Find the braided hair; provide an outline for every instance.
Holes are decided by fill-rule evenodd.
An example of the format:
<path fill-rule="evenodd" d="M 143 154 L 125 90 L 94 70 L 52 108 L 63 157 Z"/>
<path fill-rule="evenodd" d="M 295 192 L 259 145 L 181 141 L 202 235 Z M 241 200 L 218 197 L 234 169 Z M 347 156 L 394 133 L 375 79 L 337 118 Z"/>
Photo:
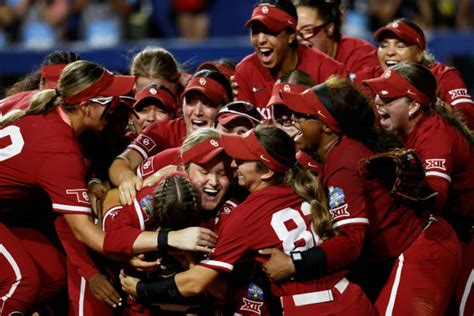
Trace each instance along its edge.
<path fill-rule="evenodd" d="M 199 225 L 201 221 L 200 213 L 199 194 L 188 177 L 182 173 L 173 173 L 160 181 L 154 195 L 154 202 L 153 217 L 155 224 L 159 227 L 166 229 L 176 230 Z"/>

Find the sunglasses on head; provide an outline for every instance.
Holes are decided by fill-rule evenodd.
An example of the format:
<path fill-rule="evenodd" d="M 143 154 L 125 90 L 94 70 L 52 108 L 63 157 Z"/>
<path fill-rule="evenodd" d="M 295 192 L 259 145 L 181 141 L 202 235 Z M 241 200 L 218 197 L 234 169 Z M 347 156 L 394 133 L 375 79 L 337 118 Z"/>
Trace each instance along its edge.
<path fill-rule="evenodd" d="M 261 123 L 261 116 L 258 110 L 251 103 L 242 101 L 235 101 L 237 102 L 233 102 L 229 103 L 222 108 L 219 112 L 222 113 L 230 113 L 239 114 L 250 119 L 258 124 Z"/>

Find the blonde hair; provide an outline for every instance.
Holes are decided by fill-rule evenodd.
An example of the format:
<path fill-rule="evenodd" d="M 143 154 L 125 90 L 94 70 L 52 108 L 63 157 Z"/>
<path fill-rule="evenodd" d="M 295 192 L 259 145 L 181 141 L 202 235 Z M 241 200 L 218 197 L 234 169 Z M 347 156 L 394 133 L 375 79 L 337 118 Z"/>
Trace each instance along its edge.
<path fill-rule="evenodd" d="M 11 112 L 4 116 L 0 123 L 0 127 L 10 124 L 16 120 L 27 115 L 34 115 L 45 114 L 51 111 L 59 105 L 67 112 L 73 112 L 78 109 L 77 104 L 67 104 L 61 99 L 57 97 L 69 97 L 81 92 L 98 80 L 103 73 L 104 69 L 103 67 L 92 62 L 80 60 L 72 63 L 65 67 L 59 80 L 57 89 L 46 89 L 39 92 L 32 96 L 29 108 L 25 111 L 21 110 Z"/>
<path fill-rule="evenodd" d="M 181 74 L 179 70 L 177 61 L 170 52 L 163 48 L 159 47 L 147 47 L 133 57 L 130 69 L 131 75 L 138 77 L 153 78 L 158 79 L 162 78 L 172 82 L 175 82 L 179 80 Z"/>

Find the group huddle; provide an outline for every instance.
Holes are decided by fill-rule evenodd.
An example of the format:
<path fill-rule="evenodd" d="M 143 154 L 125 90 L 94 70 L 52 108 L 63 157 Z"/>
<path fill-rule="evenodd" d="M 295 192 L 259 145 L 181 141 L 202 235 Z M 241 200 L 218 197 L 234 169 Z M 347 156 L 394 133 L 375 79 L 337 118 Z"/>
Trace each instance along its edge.
<path fill-rule="evenodd" d="M 474 204 L 473 103 L 456 69 L 437 63 L 427 54 L 424 33 L 416 24 L 402 19 L 390 23 L 376 32 L 373 39 L 381 44 L 378 50 L 367 42 L 339 34 L 342 20 L 338 2 L 315 1 L 261 0 L 246 23 L 255 52 L 238 62 L 224 59 L 202 63 L 192 75 L 180 70 L 173 56 L 163 48 L 148 47 L 133 57 L 129 76 L 116 74 L 71 52 L 50 53 L 39 71 L 11 88 L 0 105 L 0 315 L 62 315 L 67 312 L 56 304 L 67 287 L 69 315 L 471 315 L 474 310 L 474 296 L 471 289 L 474 278 Z"/>

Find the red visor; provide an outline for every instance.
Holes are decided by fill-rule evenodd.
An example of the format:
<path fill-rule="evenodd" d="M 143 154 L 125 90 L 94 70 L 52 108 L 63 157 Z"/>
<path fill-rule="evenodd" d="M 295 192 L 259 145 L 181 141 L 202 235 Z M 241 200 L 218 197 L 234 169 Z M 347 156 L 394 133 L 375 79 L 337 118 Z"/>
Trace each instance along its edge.
<path fill-rule="evenodd" d="M 111 96 L 121 96 L 125 95 L 132 90 L 135 80 L 135 76 L 130 76 L 114 75 L 105 68 L 102 76 L 95 82 L 90 86 L 79 93 L 68 97 L 64 96 L 63 98 L 64 102 L 71 105 L 79 103 L 98 96 L 108 97 Z"/>
<path fill-rule="evenodd" d="M 235 70 L 223 64 L 220 64 L 208 61 L 201 64 L 196 68 L 196 72 L 200 70 L 205 69 L 215 70 L 219 72 L 225 76 L 230 81 L 230 77 L 234 75 Z"/>
<path fill-rule="evenodd" d="M 46 81 L 46 85 L 50 88 L 53 89 L 57 88 L 57 85 L 61 74 L 63 69 L 65 68 L 66 64 L 56 64 L 54 65 L 50 65 L 42 66 L 41 69 L 41 77 Z"/>
<path fill-rule="evenodd" d="M 407 80 L 402 77 L 395 71 L 391 69 L 387 69 L 381 77 L 373 79 L 363 81 L 363 83 L 371 88 L 375 94 L 376 94 L 382 99 L 392 99 L 401 97 L 406 96 L 425 106 L 431 103 L 429 98 L 421 92 Z"/>
<path fill-rule="evenodd" d="M 135 102 L 133 105 L 133 109 L 136 109 L 141 104 L 143 100 L 148 99 L 155 99 L 159 101 L 167 111 L 175 113 L 177 109 L 176 110 L 177 103 L 176 98 L 166 90 L 159 87 L 149 87 L 140 91 L 135 94 Z"/>
<path fill-rule="evenodd" d="M 259 142 L 253 130 L 251 130 L 242 135 L 222 134 L 221 138 L 224 149 L 228 155 L 236 159 L 247 161 L 259 161 L 261 162 L 270 169 L 276 172 L 285 172 L 290 168 L 285 166 L 270 156 L 270 155 Z"/>
<path fill-rule="evenodd" d="M 207 163 L 213 159 L 224 150 L 219 139 L 208 139 L 196 144 L 182 153 L 182 160 L 184 165 L 188 164 L 192 162 L 199 165 L 202 165 Z"/>
<path fill-rule="evenodd" d="M 383 35 L 388 32 L 392 33 L 403 42 L 409 46 L 413 45 L 417 45 L 421 50 L 424 50 L 426 46 L 425 40 L 423 36 L 419 34 L 416 30 L 401 21 L 396 21 L 389 23 L 385 26 L 377 30 L 374 35 L 374 40 L 380 43 L 383 38 Z"/>
<path fill-rule="evenodd" d="M 288 27 L 294 30 L 296 30 L 297 23 L 296 19 L 284 11 L 272 5 L 266 4 L 259 5 L 253 10 L 251 18 L 246 22 L 245 27 L 248 28 L 252 22 L 257 21 L 262 23 L 269 29 L 273 32 L 278 33 L 284 29 Z"/>
<path fill-rule="evenodd" d="M 285 102 L 283 101 L 279 92 L 282 91 L 299 93 L 303 92 L 309 88 L 307 87 L 302 85 L 291 83 L 287 83 L 279 82 L 281 83 L 276 83 L 273 87 L 272 91 L 272 95 L 266 107 L 270 107 L 277 104 L 285 104 Z"/>
<path fill-rule="evenodd" d="M 322 103 L 315 90 L 311 89 L 306 89 L 303 93 L 287 92 L 283 90 L 280 91 L 280 96 L 282 100 L 282 104 L 286 105 L 290 109 L 295 112 L 313 115 L 320 119 L 322 122 L 334 132 L 339 132 L 340 130 L 337 122 L 327 109 L 325 105 Z"/>
<path fill-rule="evenodd" d="M 198 91 L 204 94 L 211 102 L 219 104 L 224 104 L 228 102 L 227 93 L 223 86 L 218 82 L 209 77 L 195 77 L 190 79 L 187 84 L 184 91 L 180 97 L 184 97 L 189 91 Z"/>

